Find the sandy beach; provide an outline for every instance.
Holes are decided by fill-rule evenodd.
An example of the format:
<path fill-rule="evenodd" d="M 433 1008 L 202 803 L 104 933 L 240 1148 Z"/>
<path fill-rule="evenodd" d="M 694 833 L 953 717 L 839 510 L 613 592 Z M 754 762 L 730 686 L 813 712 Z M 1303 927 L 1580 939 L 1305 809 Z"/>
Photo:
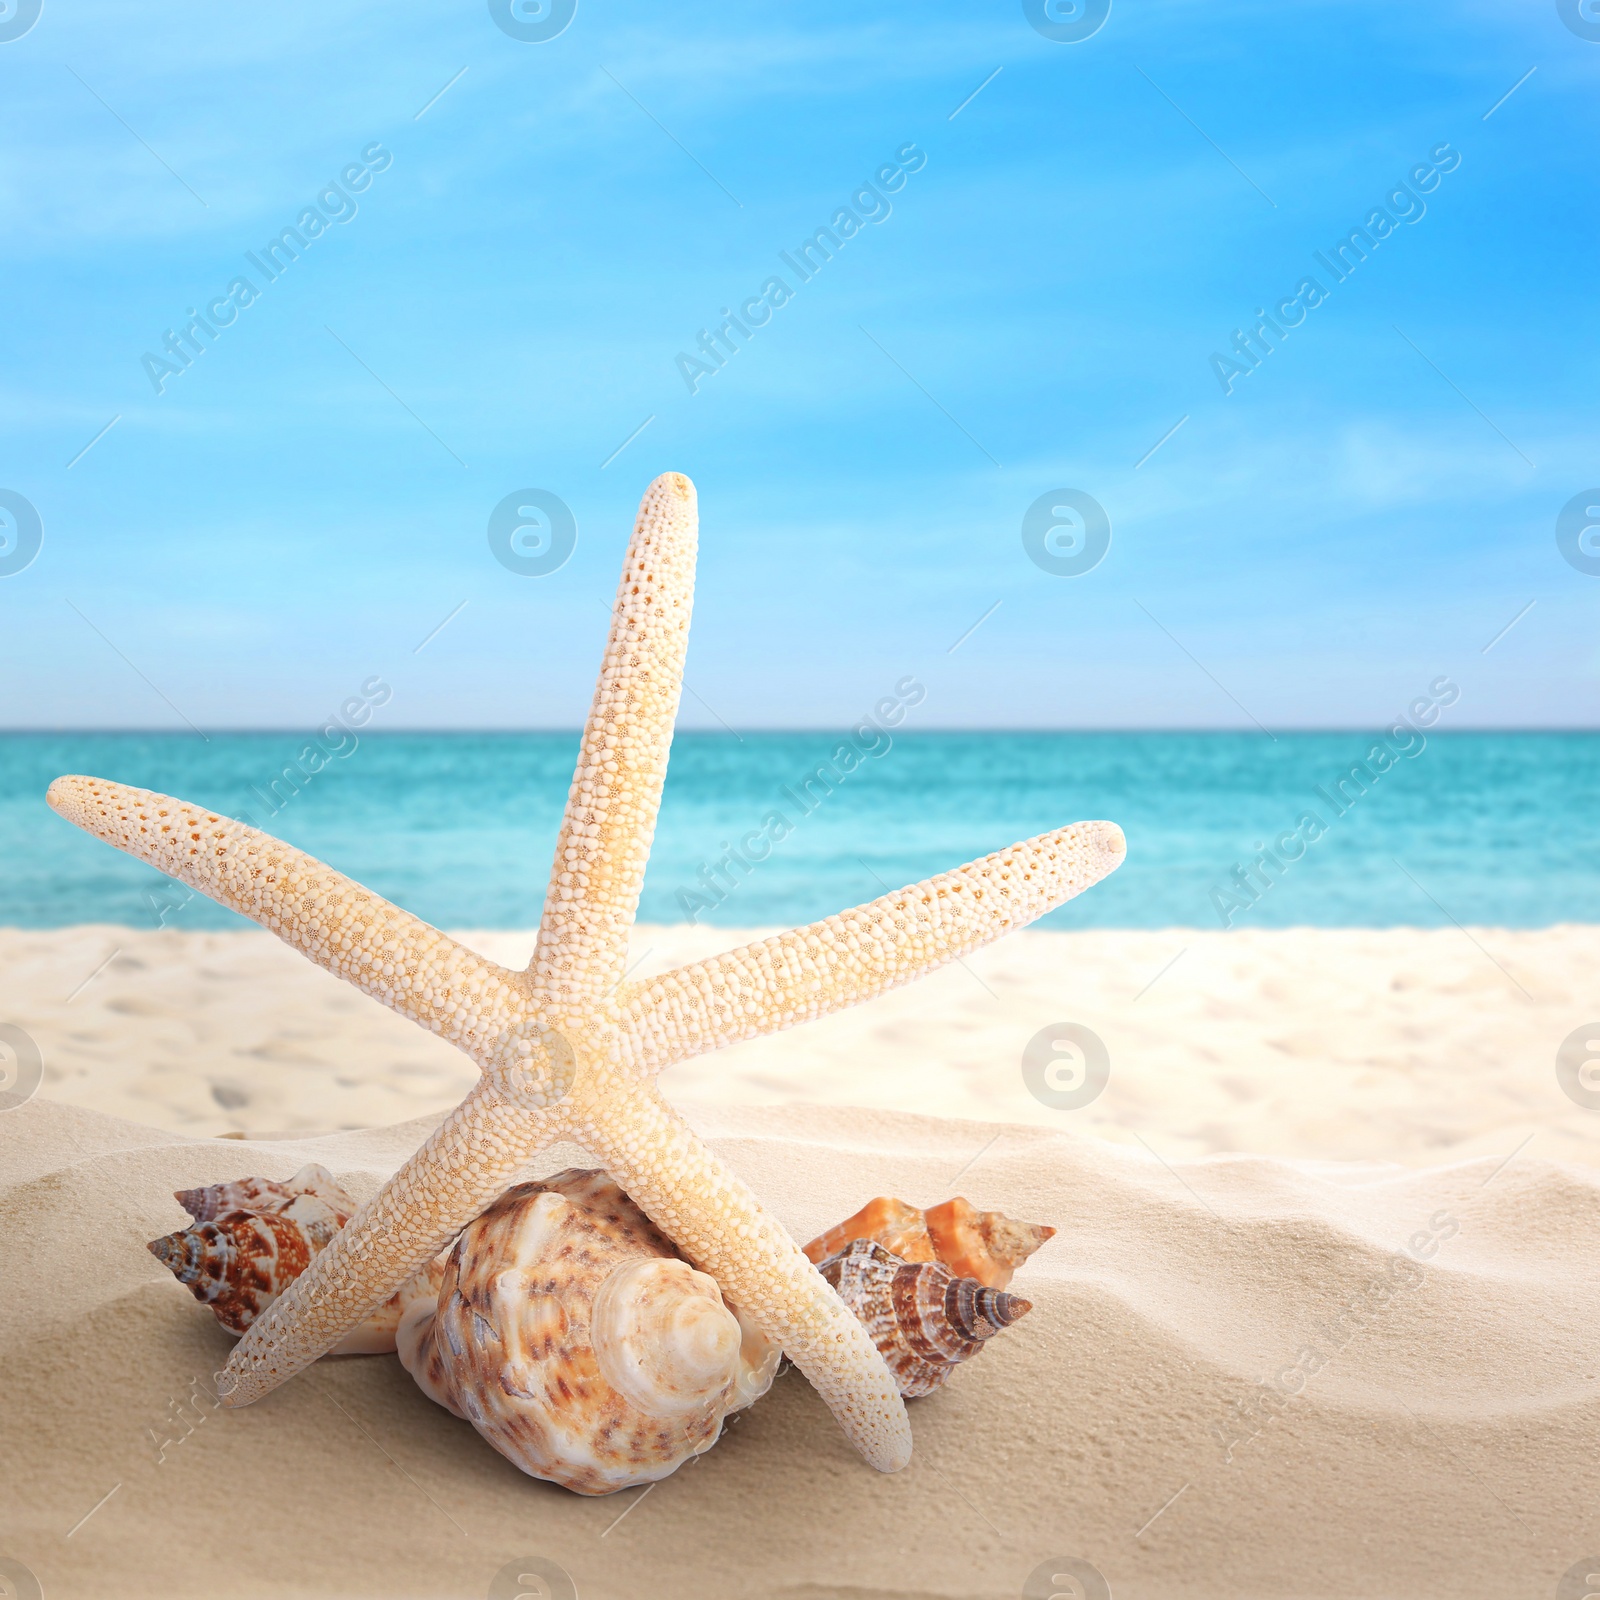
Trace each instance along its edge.
<path fill-rule="evenodd" d="M 871 1006 L 675 1068 L 667 1092 L 798 1238 L 808 1237 L 881 1192 L 928 1204 L 955 1194 L 1061 1230 L 1016 1280 L 1036 1309 L 936 1395 L 912 1404 L 916 1454 L 908 1471 L 885 1479 L 859 1463 L 804 1379 L 790 1372 L 702 1459 L 651 1489 L 589 1502 L 525 1477 L 419 1392 L 392 1355 L 330 1360 L 244 1412 L 215 1410 L 208 1387 L 231 1342 L 142 1247 L 182 1221 L 174 1189 L 320 1162 L 363 1198 L 414 1148 L 472 1078 L 467 1061 L 261 934 L 147 933 L 97 926 L 0 935 L 5 1010 L 39 1042 L 47 1076 L 34 1100 L 0 1117 L 0 1361 L 8 1378 L 3 1451 L 15 1464 L 0 1539 L 52 1599 L 116 1591 L 131 1596 L 509 1596 L 503 1569 L 554 1561 L 586 1600 L 643 1595 L 970 1600 L 1063 1592 L 1131 1597 L 1545 1597 L 1600 1543 L 1593 1440 L 1599 1420 L 1600 1117 L 1565 1098 L 1552 1070 L 1556 1045 L 1595 1012 L 1600 929 L 1024 933 Z M 1112 1067 L 1104 1093 L 1078 1110 L 1052 1110 L 1029 1095 L 1019 1061 L 1029 1038 L 1064 1019 L 1103 1037 Z M 641 927 L 633 956 L 641 975 L 737 942 L 736 931 Z M 521 961 L 526 935 L 465 935 L 497 960 Z M 558 1146 L 529 1171 L 586 1163 L 584 1151 Z M 1036 1585 L 1073 1572 L 1082 1590 Z"/>
<path fill-rule="evenodd" d="M 1135 1145 L 1168 1160 L 1237 1152 L 1294 1159 L 1389 1161 L 1415 1166 L 1506 1154 L 1524 1140 L 1545 1160 L 1600 1162 L 1600 1119 L 1560 1092 L 1553 1063 L 1562 1039 L 1600 1014 L 1600 926 L 1572 925 L 1543 929 L 1025 931 L 861 1008 L 679 1065 L 664 1080 L 674 1101 L 730 1105 L 847 1105 L 1024 1124 Z M 453 1106 L 476 1076 L 466 1057 L 325 974 L 265 932 L 195 933 L 87 926 L 41 931 L 0 929 L 0 1016 L 25 1028 L 42 1050 L 46 1097 L 183 1135 L 315 1133 L 391 1124 Z M 1023 1082 L 1021 1055 L 1038 1031 L 1063 1020 L 1089 1027 L 1106 1043 L 1111 1073 L 1103 1094 L 1080 1109 L 1056 1110 L 1037 1101 Z M 633 975 L 643 978 L 771 931 L 641 925 L 632 936 Z M 509 967 L 526 965 L 532 934 L 464 931 L 458 938 Z"/>
<path fill-rule="evenodd" d="M 1087 1561 L 1120 1600 L 1546 1596 L 1596 1542 L 1594 1434 L 1600 1415 L 1594 1336 L 1600 1253 L 1600 1183 L 1592 1171 L 1522 1154 L 1429 1170 L 1227 1157 L 1165 1168 L 1145 1152 L 1063 1132 L 822 1107 L 699 1109 L 696 1126 L 801 1238 L 884 1190 L 928 1202 L 951 1189 L 1062 1230 L 1017 1279 L 1036 1309 L 935 1395 L 911 1405 L 917 1451 L 908 1470 L 886 1478 L 861 1465 L 805 1381 L 790 1372 L 703 1458 L 652 1489 L 588 1501 L 525 1477 L 419 1392 L 391 1355 L 329 1360 L 245 1412 L 213 1410 L 205 1387 L 230 1341 L 141 1248 L 145 1239 L 180 1222 L 175 1187 L 321 1161 L 363 1196 L 418 1142 L 427 1124 L 280 1142 L 195 1140 L 38 1099 L 7 1116 L 0 1235 L 8 1293 L 0 1310 L 9 1481 L 3 1539 L 53 1600 L 115 1591 L 128 1596 L 489 1596 L 565 1591 L 492 1587 L 508 1562 L 555 1561 L 585 1600 L 705 1596 L 972 1600 L 1097 1590 L 1032 1587 L 1039 1566 Z M 558 1148 L 542 1169 L 582 1157 Z"/>

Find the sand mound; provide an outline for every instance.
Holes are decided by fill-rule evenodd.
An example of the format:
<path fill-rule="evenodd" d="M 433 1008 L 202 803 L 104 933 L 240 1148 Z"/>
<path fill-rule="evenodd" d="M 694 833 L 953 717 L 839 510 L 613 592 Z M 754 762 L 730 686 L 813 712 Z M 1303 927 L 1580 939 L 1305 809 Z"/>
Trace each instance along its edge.
<path fill-rule="evenodd" d="M 526 1478 L 415 1389 L 392 1356 L 326 1361 L 255 1408 L 213 1412 L 204 1395 L 231 1342 L 143 1248 L 182 1219 L 172 1189 L 255 1173 L 281 1177 L 316 1159 L 363 1197 L 415 1147 L 428 1123 L 280 1142 L 189 1139 L 38 1100 L 0 1118 L 0 1343 L 6 1488 L 0 1557 L 27 1564 L 50 1600 L 74 1596 L 491 1596 L 546 1592 L 515 1577 L 557 1562 L 585 1600 L 609 1596 L 953 1597 L 1094 1594 L 1096 1570 L 1119 1600 L 1148 1596 L 1546 1597 L 1600 1542 L 1594 1441 L 1600 1417 L 1600 1175 L 1522 1155 L 1428 1171 L 1227 1157 L 1168 1168 L 1139 1151 L 1047 1131 L 826 1108 L 690 1110 L 697 1126 L 802 1239 L 885 1191 L 925 1204 L 955 1193 L 1062 1230 L 1017 1280 L 1037 1309 L 935 1395 L 912 1405 L 917 1454 L 906 1473 L 883 1478 L 858 1463 L 805 1381 L 791 1372 L 707 1456 L 650 1490 L 586 1501 Z M 566 1146 L 548 1153 L 541 1172 L 583 1157 Z"/>

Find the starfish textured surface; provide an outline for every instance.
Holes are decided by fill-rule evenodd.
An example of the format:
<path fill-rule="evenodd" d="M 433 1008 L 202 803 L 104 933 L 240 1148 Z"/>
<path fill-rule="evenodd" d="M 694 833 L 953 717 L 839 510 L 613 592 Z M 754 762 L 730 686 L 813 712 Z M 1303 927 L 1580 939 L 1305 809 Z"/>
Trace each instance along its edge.
<path fill-rule="evenodd" d="M 263 925 L 311 959 L 464 1050 L 484 1074 L 463 1102 L 241 1340 L 224 1371 L 227 1404 L 250 1403 L 316 1360 L 523 1175 L 541 1149 L 563 1136 L 584 1144 L 637 1203 L 796 1362 L 869 1463 L 890 1472 L 910 1460 L 910 1428 L 892 1377 L 862 1326 L 746 1186 L 708 1150 L 653 1086 L 653 1076 L 673 1062 L 869 999 L 1025 924 L 1108 875 L 1124 858 L 1122 831 L 1110 822 L 1084 822 L 1038 837 L 824 920 L 635 985 L 623 982 L 628 940 L 653 836 L 681 686 L 692 600 L 697 531 L 696 491 L 685 476 L 667 473 L 647 489 L 627 553 L 605 655 L 566 808 L 535 950 L 525 973 L 499 967 L 306 854 L 250 827 L 181 800 L 88 777 L 57 778 L 47 798 L 61 816 Z"/>

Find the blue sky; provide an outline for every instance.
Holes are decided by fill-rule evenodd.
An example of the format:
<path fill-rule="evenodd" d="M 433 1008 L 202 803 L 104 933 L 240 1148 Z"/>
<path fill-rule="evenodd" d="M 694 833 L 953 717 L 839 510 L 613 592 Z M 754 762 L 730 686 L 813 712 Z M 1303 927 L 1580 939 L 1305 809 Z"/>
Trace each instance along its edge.
<path fill-rule="evenodd" d="M 295 727 L 319 720 L 375 673 L 394 686 L 388 727 L 563 727 L 582 721 L 632 509 L 653 474 L 683 469 L 701 490 L 702 550 L 686 726 L 839 726 L 914 673 L 929 686 L 924 726 L 1325 727 L 1380 723 L 1446 673 L 1463 689 L 1454 726 L 1595 726 L 1600 705 L 1599 580 L 1562 560 L 1554 534 L 1561 507 L 1600 480 L 1594 280 L 1600 44 L 1538 3 L 1114 4 L 1102 28 L 1079 43 L 1044 38 L 1016 5 L 774 8 L 591 3 L 548 42 L 513 39 L 478 2 L 400 12 L 373 2 L 160 10 L 47 0 L 35 26 L 0 47 L 5 306 L 0 333 L 0 485 L 38 509 L 45 537 L 34 562 L 0 581 L 0 724 L 16 727 Z M 525 487 L 559 496 L 576 519 L 576 550 L 552 575 L 513 574 L 488 549 L 491 509 Z M 1059 577 L 1030 562 L 1019 530 L 1031 503 L 1067 487 L 1105 507 L 1113 540 L 1093 571 Z M 1444 144 L 1460 161 L 1341 284 L 1315 261 Z M 271 284 L 246 262 L 375 143 L 392 159 Z M 782 262 L 908 143 L 926 160 L 807 283 Z M 243 272 L 261 296 L 157 395 L 141 359 Z M 676 357 L 779 272 L 794 297 L 691 395 Z M 1312 273 L 1329 296 L 1225 395 L 1210 358 Z"/>

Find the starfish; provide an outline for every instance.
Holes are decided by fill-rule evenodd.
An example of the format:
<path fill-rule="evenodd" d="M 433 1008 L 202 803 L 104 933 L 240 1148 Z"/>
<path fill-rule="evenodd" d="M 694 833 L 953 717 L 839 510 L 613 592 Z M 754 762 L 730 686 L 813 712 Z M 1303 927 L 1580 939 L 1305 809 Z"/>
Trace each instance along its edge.
<path fill-rule="evenodd" d="M 493 963 L 305 853 L 222 814 L 167 796 L 81 775 L 57 778 L 47 800 L 65 819 L 261 924 L 310 959 L 468 1053 L 482 1074 L 463 1101 L 240 1341 L 219 1378 L 228 1405 L 248 1404 L 305 1368 L 450 1242 L 559 1138 L 582 1143 L 657 1224 L 808 1377 L 860 1453 L 878 1470 L 896 1471 L 910 1460 L 910 1426 L 891 1374 L 865 1330 L 749 1188 L 710 1152 L 655 1088 L 653 1078 L 673 1062 L 863 1002 L 1029 922 L 1108 875 L 1126 854 L 1122 831 L 1110 822 L 1082 822 L 1032 839 L 818 922 L 640 982 L 625 980 L 626 950 L 655 826 L 683 676 L 699 528 L 696 492 L 687 477 L 670 472 L 652 482 L 642 501 L 619 584 L 611 630 L 564 815 L 535 949 L 525 972 Z"/>

